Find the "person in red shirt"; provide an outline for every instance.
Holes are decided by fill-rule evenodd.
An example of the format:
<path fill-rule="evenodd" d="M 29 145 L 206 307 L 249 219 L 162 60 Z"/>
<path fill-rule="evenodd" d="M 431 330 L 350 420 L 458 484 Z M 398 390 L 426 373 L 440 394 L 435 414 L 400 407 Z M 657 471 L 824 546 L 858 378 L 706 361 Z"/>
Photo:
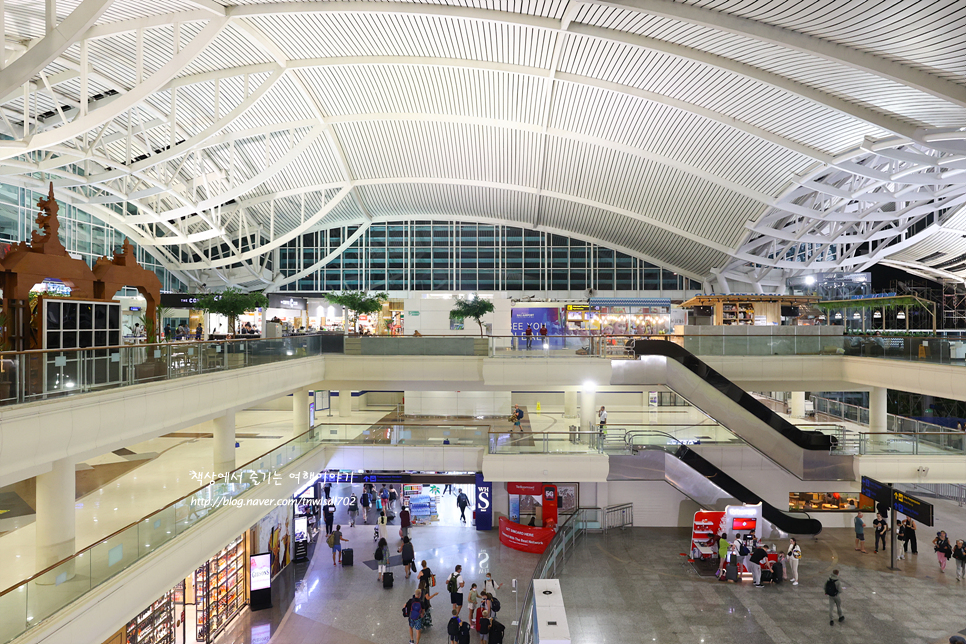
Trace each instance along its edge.
<path fill-rule="evenodd" d="M 533 331 L 532 326 L 528 324 L 525 331 L 526 339 L 526 348 L 531 350 L 532 346 L 533 336 Z"/>

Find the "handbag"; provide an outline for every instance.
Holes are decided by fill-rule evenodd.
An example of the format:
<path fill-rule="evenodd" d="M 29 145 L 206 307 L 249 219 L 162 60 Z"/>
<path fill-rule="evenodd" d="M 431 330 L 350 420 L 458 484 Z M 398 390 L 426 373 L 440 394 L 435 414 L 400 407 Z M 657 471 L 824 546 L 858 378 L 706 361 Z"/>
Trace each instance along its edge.
<path fill-rule="evenodd" d="M 414 561 L 410 563 L 410 564 L 412 572 L 415 573 L 417 572 L 417 568 L 415 562 L 416 561 Z"/>
<path fill-rule="evenodd" d="M 436 585 L 436 577 L 434 573 L 431 577 L 431 587 L 435 587 Z"/>

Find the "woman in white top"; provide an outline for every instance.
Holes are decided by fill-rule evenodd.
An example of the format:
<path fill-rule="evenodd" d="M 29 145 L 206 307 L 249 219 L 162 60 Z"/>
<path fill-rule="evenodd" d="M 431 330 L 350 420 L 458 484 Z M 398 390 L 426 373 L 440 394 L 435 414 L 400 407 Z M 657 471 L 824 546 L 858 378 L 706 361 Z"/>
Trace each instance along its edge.
<path fill-rule="evenodd" d="M 787 560 L 790 572 L 789 577 L 793 585 L 798 585 L 798 569 L 799 561 L 802 555 L 802 551 L 795 538 L 790 538 L 788 551 L 787 552 Z"/>
<path fill-rule="evenodd" d="M 379 533 L 381 539 L 387 539 L 387 519 L 385 511 L 380 511 L 380 515 L 377 522 Z"/>
<path fill-rule="evenodd" d="M 604 406 L 601 407 L 598 413 L 599 423 L 599 427 L 601 431 L 606 431 L 607 417 L 607 413 Z"/>

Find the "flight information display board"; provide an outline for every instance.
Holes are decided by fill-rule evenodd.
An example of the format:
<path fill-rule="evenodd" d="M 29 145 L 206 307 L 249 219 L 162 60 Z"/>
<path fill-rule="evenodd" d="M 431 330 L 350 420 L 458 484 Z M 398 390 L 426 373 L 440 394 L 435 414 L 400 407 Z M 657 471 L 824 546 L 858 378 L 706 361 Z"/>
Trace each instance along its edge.
<path fill-rule="evenodd" d="M 894 491 L 895 498 L 893 505 L 895 511 L 923 524 L 930 526 L 934 526 L 934 509 L 932 505 L 915 497 L 899 491 Z"/>

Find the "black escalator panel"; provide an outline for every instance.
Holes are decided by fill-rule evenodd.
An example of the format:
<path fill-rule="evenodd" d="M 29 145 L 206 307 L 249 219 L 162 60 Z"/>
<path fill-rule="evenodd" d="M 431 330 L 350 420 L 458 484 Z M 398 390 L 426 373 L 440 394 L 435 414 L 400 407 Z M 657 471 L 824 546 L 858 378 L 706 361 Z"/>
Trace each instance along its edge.
<path fill-rule="evenodd" d="M 757 418 L 777 431 L 801 448 L 808 450 L 829 450 L 832 445 L 832 437 L 817 431 L 803 431 L 790 423 L 729 380 L 711 368 L 701 360 L 679 345 L 672 342 L 660 340 L 636 340 L 634 346 L 636 356 L 649 355 L 660 355 L 676 361 Z"/>
<path fill-rule="evenodd" d="M 810 534 L 815 535 L 821 532 L 822 528 L 821 522 L 815 519 L 794 517 L 778 509 L 765 501 L 711 463 L 686 446 L 681 446 L 675 454 L 677 458 L 707 478 L 724 491 L 743 503 L 753 505 L 761 502 L 763 518 L 771 523 L 781 530 L 791 534 Z"/>

